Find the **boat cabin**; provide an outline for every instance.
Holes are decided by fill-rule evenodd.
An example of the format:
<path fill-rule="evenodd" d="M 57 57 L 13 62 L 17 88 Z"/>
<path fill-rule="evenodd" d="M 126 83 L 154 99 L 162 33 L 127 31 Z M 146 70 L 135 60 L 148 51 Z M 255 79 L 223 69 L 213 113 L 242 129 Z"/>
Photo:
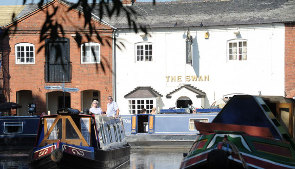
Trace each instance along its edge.
<path fill-rule="evenodd" d="M 96 142 L 90 139 L 91 134 L 94 134 L 91 127 L 91 116 L 80 116 L 62 115 L 58 115 L 54 117 L 51 116 L 43 118 L 42 123 L 44 124 L 43 127 L 42 134 L 45 133 L 44 137 L 40 142 L 39 146 L 44 146 L 50 144 L 56 143 L 59 140 L 64 143 L 76 145 L 81 146 L 85 146 L 96 145 Z"/>
<path fill-rule="evenodd" d="M 45 116 L 40 119 L 42 123 L 39 129 L 37 146 L 40 147 L 60 142 L 73 145 L 79 146 L 83 146 L 92 147 L 100 149 L 107 149 L 116 146 L 126 144 L 125 139 L 125 134 L 122 120 L 114 118 L 97 115 L 94 116 L 81 114 L 59 114 L 57 115 Z"/>
<path fill-rule="evenodd" d="M 49 163 L 56 168 L 76 168 L 115 168 L 129 160 L 130 151 L 130 147 L 125 140 L 125 134 L 122 120 L 118 118 L 99 116 L 101 115 L 88 115 L 82 114 L 77 110 L 67 108 L 61 112 L 58 112 L 57 115 L 42 116 L 40 122 L 36 144 L 34 148 L 31 163 L 30 162 L 31 168 L 48 168 L 47 163 Z"/>

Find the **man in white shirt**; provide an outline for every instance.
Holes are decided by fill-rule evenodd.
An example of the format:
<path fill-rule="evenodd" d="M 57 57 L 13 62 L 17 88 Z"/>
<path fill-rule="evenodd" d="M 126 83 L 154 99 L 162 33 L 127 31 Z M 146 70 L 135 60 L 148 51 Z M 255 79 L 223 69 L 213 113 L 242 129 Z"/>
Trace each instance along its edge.
<path fill-rule="evenodd" d="M 107 111 L 106 113 L 108 117 L 118 117 L 119 115 L 119 109 L 117 103 L 113 101 L 113 99 L 110 95 L 108 98 Z"/>

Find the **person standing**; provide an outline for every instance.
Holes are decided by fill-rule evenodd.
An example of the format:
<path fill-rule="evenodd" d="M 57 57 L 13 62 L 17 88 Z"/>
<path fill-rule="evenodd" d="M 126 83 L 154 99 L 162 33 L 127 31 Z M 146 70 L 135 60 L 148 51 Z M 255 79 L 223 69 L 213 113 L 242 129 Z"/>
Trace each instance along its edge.
<path fill-rule="evenodd" d="M 113 102 L 113 99 L 110 95 L 108 98 L 107 111 L 106 113 L 108 117 L 118 117 L 119 115 L 119 109 L 117 104 L 114 100 Z"/>
<path fill-rule="evenodd" d="M 98 105 L 98 101 L 97 100 L 93 100 L 92 105 L 91 103 L 91 108 L 89 110 L 90 114 L 101 115 L 102 114 L 102 110 Z"/>

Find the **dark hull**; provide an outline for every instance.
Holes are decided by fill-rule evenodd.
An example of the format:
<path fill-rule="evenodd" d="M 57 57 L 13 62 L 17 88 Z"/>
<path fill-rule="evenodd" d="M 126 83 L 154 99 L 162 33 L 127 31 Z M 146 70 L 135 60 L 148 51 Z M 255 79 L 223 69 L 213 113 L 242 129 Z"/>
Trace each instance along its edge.
<path fill-rule="evenodd" d="M 223 166 L 217 163 L 213 163 L 215 162 L 209 164 L 208 161 L 207 161 L 194 165 L 191 166 L 186 168 L 187 169 L 246 169 L 241 165 L 243 164 L 230 160 L 226 162 L 226 165 L 223 165 Z M 255 169 L 252 167 L 248 166 L 248 169 Z"/>
<path fill-rule="evenodd" d="M 63 152 L 61 160 L 58 162 L 54 162 L 51 157 L 51 154 L 45 156 L 37 160 L 32 160 L 31 164 L 30 165 L 32 169 L 102 169 L 115 168 L 119 166 L 123 165 L 129 162 L 130 149 L 130 145 L 125 147 L 116 149 L 108 150 L 109 151 L 97 150 L 95 153 L 95 160 L 88 159 L 77 156 Z"/>

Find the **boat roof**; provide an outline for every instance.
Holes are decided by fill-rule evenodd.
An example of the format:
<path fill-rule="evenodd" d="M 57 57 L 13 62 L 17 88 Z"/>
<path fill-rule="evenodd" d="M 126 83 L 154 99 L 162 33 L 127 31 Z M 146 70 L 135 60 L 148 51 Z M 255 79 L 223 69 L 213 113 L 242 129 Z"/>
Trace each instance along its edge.
<path fill-rule="evenodd" d="M 270 111 L 265 104 L 262 99 L 259 100 L 256 96 L 244 95 L 237 95 L 232 98 L 229 101 L 216 117 L 214 119 L 211 123 L 217 123 L 230 124 L 243 125 L 260 127 L 264 127 L 268 128 L 271 132 L 274 138 L 278 139 L 282 139 L 282 136 L 278 129 L 269 115 Z"/>

